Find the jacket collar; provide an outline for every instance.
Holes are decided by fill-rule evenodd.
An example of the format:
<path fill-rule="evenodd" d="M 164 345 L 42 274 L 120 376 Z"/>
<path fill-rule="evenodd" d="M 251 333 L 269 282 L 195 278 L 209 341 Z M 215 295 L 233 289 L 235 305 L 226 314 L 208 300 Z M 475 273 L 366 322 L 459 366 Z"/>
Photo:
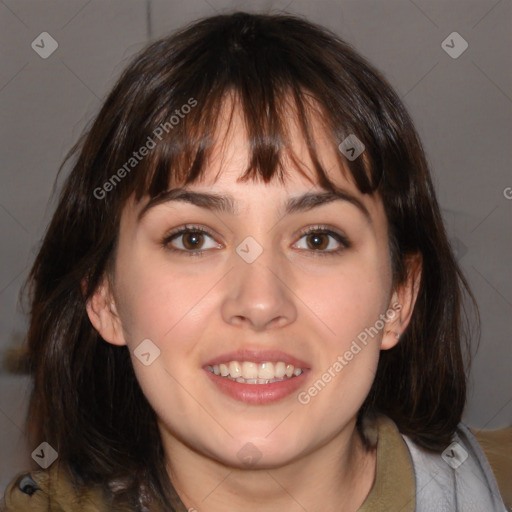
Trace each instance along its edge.
<path fill-rule="evenodd" d="M 375 480 L 370 492 L 358 512 L 373 512 L 377 510 L 390 510 L 404 512 L 415 512 L 415 478 L 412 458 L 406 444 L 395 423 L 387 416 L 380 414 L 376 418 L 373 424 L 365 427 L 365 435 L 376 438 L 377 446 L 377 463 Z"/>

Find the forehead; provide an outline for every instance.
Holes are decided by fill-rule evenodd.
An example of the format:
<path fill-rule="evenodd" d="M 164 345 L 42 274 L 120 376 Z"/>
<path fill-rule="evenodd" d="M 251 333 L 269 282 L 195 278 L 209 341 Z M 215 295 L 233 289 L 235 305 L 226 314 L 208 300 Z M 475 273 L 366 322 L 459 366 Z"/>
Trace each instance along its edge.
<path fill-rule="evenodd" d="M 247 184 L 255 190 L 261 185 L 259 174 L 253 179 L 243 183 L 240 177 L 251 164 L 252 148 L 261 141 L 251 140 L 246 124 L 247 120 L 237 96 L 229 95 L 223 101 L 213 137 L 214 142 L 203 175 L 192 185 L 222 187 L 239 185 L 240 190 Z M 279 137 L 273 138 L 271 134 L 266 135 L 266 144 L 279 148 L 279 172 L 275 173 L 269 184 L 286 189 L 321 188 L 314 163 L 311 158 L 310 150 L 299 122 L 299 116 L 293 104 L 289 103 L 285 106 L 286 115 L 280 115 L 284 121 L 285 146 Z M 325 124 L 320 108 L 312 101 L 308 108 L 308 119 L 320 163 L 330 181 L 335 185 L 357 190 L 355 182 L 348 168 L 340 164 L 339 152 L 332 134 Z"/>
<path fill-rule="evenodd" d="M 224 197 L 210 199 L 205 197 L 185 198 L 184 202 L 204 206 L 209 209 L 237 215 L 243 210 L 275 207 L 283 214 L 307 210 L 308 204 L 312 207 L 321 203 L 321 193 L 331 192 L 330 199 L 325 193 L 325 203 L 333 202 L 332 191 L 321 184 L 296 110 L 292 104 L 285 105 L 285 115 L 279 114 L 286 125 L 281 127 L 286 139 L 268 137 L 264 144 L 276 145 L 279 149 L 279 168 L 270 181 L 264 182 L 259 172 L 247 179 L 241 179 L 246 170 L 254 164 L 251 160 L 253 145 L 261 141 L 251 140 L 244 112 L 236 95 L 227 95 L 222 103 L 212 137 L 213 143 L 202 173 L 195 181 L 186 184 L 178 182 L 171 173 L 168 193 L 156 198 L 143 198 L 140 205 L 139 218 L 151 208 L 183 196 L 182 190 L 199 192 Z M 370 212 L 376 208 L 381 199 L 376 195 L 361 194 L 349 169 L 344 166 L 331 131 L 327 127 L 320 108 L 312 101 L 308 106 L 307 113 L 314 145 L 319 162 L 337 195 L 353 203 L 371 220 Z M 360 158 L 365 159 L 364 153 Z"/>

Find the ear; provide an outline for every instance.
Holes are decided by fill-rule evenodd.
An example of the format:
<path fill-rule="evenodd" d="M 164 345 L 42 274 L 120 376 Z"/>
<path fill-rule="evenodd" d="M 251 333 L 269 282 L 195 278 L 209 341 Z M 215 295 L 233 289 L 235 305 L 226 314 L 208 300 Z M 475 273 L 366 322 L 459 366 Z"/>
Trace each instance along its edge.
<path fill-rule="evenodd" d="M 121 346 L 126 345 L 120 320 L 108 279 L 106 276 L 97 288 L 86 304 L 87 313 L 92 324 L 104 340 L 112 344 Z"/>
<path fill-rule="evenodd" d="M 405 262 L 407 271 L 407 277 L 405 281 L 397 286 L 392 295 L 386 315 L 387 319 L 385 330 L 381 344 L 381 350 L 387 350 L 393 347 L 399 342 L 399 338 L 406 329 L 410 322 L 418 294 L 420 286 L 422 271 L 422 258 L 420 252 L 407 257 Z"/>

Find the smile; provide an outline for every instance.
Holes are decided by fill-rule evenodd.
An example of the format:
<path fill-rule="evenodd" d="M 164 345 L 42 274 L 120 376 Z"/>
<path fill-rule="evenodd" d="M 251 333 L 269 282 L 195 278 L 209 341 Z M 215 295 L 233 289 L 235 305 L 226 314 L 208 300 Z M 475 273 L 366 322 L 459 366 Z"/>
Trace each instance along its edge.
<path fill-rule="evenodd" d="M 293 365 L 282 361 L 257 363 L 249 361 L 231 361 L 229 362 L 206 366 L 206 370 L 218 376 L 240 383 L 255 385 L 260 385 L 283 381 L 292 378 L 300 376 L 304 370 Z"/>
<path fill-rule="evenodd" d="M 273 403 L 294 395 L 305 383 L 310 370 L 297 368 L 290 364 L 285 365 L 285 374 L 281 377 L 274 377 L 282 373 L 282 362 L 256 364 L 249 361 L 242 362 L 233 361 L 222 364 L 224 374 L 228 368 L 229 372 L 226 376 L 221 375 L 221 364 L 203 367 L 205 374 L 216 389 L 226 396 L 237 401 L 255 405 L 261 405 Z M 254 377 L 253 375 L 258 375 L 255 370 L 259 371 L 263 365 L 267 373 L 262 373 L 267 378 Z M 238 377 L 231 376 L 231 366 L 233 362 L 235 367 L 234 374 L 241 373 Z M 244 365 L 248 372 L 249 378 L 244 378 Z M 269 365 L 272 364 L 273 370 Z"/>

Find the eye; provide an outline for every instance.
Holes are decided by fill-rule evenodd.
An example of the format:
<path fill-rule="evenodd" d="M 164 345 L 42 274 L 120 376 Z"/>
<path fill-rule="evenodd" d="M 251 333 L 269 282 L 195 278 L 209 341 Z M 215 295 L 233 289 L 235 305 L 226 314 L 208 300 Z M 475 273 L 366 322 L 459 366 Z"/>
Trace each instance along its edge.
<path fill-rule="evenodd" d="M 203 255 L 204 251 L 210 249 L 218 248 L 221 246 L 213 241 L 213 236 L 207 229 L 197 226 L 191 226 L 187 225 L 174 231 L 167 235 L 165 237 L 161 242 L 162 246 L 171 251 L 183 253 L 184 255 L 191 256 L 199 256 Z M 205 241 L 208 237 L 211 241 L 210 244 L 205 245 Z"/>
<path fill-rule="evenodd" d="M 222 246 L 214 241 L 214 235 L 204 228 L 199 226 L 186 225 L 166 235 L 160 244 L 167 250 L 189 256 L 203 256 L 207 250 L 220 248 Z M 325 256 L 338 254 L 351 246 L 350 242 L 344 235 L 324 226 L 313 226 L 301 232 L 300 240 L 304 239 L 306 245 L 298 248 L 312 253 L 316 256 Z M 211 240 L 209 245 L 204 243 L 207 239 Z"/>
<path fill-rule="evenodd" d="M 351 246 L 349 240 L 342 234 L 322 226 L 313 226 L 302 232 L 300 240 L 305 239 L 305 246 L 299 247 L 299 249 L 308 250 L 316 255 L 323 256 L 338 254 Z"/>

